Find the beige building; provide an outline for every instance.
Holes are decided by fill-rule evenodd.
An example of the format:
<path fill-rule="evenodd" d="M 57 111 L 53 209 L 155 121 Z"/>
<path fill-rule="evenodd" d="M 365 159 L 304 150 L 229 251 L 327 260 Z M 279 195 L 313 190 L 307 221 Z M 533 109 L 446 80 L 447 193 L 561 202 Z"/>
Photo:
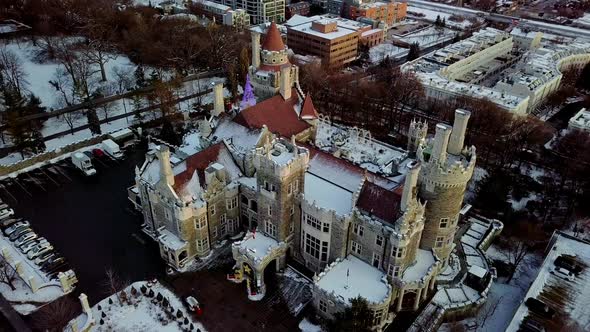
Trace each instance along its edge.
<path fill-rule="evenodd" d="M 136 170 L 136 181 L 144 219 L 144 231 L 158 241 L 162 257 L 172 269 L 184 270 L 198 258 L 206 257 L 214 244 L 245 230 L 247 235 L 231 245 L 235 265 L 231 280 L 245 285 L 249 299 L 260 300 L 266 293 L 265 274 L 285 267 L 288 256 L 315 272 L 312 303 L 320 315 L 329 319 L 350 304 L 349 300 L 359 295 L 366 298 L 373 313 L 373 329 L 382 330 L 390 323 L 396 312 L 416 309 L 433 293 L 436 277 L 446 266 L 452 249 L 464 192 L 475 165 L 475 148 L 463 145 L 469 112 L 457 110 L 453 127 L 438 124 L 435 138 L 426 139 L 426 124 L 412 123 L 408 147 L 416 159 L 409 159 L 405 151 L 375 140 L 365 131 L 335 126 L 317 113 L 309 96 L 304 95 L 293 75 L 298 70 L 283 58 L 285 51 L 272 27 L 259 50 L 254 39 L 253 49 L 258 49 L 263 62 L 254 57 L 251 75 L 259 75 L 261 69 L 280 74 L 276 79 L 257 81 L 256 92 L 264 95 L 265 99 L 233 116 L 222 112 L 222 95 L 215 94 L 215 128 L 196 139 L 201 150 L 187 155 L 185 147 L 174 148 L 174 154 L 165 144 L 153 145 L 144 164 Z"/>

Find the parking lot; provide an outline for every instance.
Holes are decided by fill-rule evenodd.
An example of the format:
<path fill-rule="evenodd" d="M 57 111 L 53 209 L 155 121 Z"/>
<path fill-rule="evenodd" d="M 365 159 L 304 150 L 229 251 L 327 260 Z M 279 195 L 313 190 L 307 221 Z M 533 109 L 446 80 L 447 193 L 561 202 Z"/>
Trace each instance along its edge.
<path fill-rule="evenodd" d="M 144 158 L 145 148 L 135 146 L 127 149 L 125 159 L 117 161 L 107 157 L 92 160 L 97 172 L 95 176 L 87 177 L 67 159 L 0 182 L 0 198 L 14 209 L 16 217 L 22 217 L 29 220 L 34 231 L 48 240 L 60 254 L 66 258 L 78 276 L 78 290 L 87 294 L 92 304 L 104 297 L 107 292 L 104 283 L 106 269 L 112 269 L 123 279 L 133 281 L 160 276 L 164 269 L 159 258 L 157 245 L 140 231 L 141 217 L 131 207 L 127 199 L 126 188 L 134 183 L 134 169 Z"/>

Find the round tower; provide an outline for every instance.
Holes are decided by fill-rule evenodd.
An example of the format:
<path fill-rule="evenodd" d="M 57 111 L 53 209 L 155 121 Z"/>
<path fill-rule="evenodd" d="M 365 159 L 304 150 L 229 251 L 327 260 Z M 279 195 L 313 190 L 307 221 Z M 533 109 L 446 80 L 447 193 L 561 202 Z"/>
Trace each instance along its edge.
<path fill-rule="evenodd" d="M 465 148 L 463 144 L 466 126 L 470 113 L 464 110 L 457 110 L 453 127 L 442 124 L 437 124 L 435 137 L 426 144 L 420 145 L 417 150 L 417 158 L 422 162 L 422 166 L 419 179 L 419 197 L 426 202 L 425 217 L 425 224 L 420 245 L 421 249 L 433 249 L 436 254 L 446 266 L 450 254 L 454 247 L 454 238 L 457 228 L 458 219 L 467 185 L 473 174 L 476 158 L 475 147 Z"/>

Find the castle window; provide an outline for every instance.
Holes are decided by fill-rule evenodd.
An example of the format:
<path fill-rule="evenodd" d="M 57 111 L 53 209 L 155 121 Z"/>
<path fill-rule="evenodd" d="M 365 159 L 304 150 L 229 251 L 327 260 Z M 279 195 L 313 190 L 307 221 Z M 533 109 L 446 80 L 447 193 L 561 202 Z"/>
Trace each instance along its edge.
<path fill-rule="evenodd" d="M 372 265 L 377 268 L 381 267 L 380 266 L 380 263 L 381 257 L 378 253 L 373 253 L 372 261 Z"/>
<path fill-rule="evenodd" d="M 249 201 L 247 197 L 245 195 L 241 195 L 241 201 L 243 204 L 248 205 Z"/>
<path fill-rule="evenodd" d="M 376 245 L 381 246 L 383 245 L 383 240 L 384 240 L 383 236 L 379 235 L 376 236 L 376 242 L 375 240 Z"/>
<path fill-rule="evenodd" d="M 276 237 L 276 225 L 275 225 L 269 220 L 268 219 L 265 223 L 265 232 L 269 235 L 273 237 Z"/>
<path fill-rule="evenodd" d="M 268 205 L 267 210 L 268 215 L 271 216 L 272 216 L 272 206 L 270 205 Z"/>
<path fill-rule="evenodd" d="M 231 210 L 232 209 L 236 208 L 237 206 L 238 200 L 237 202 L 237 197 L 232 197 L 234 198 L 228 199 L 226 201 L 226 205 L 227 209 Z"/>
<path fill-rule="evenodd" d="M 319 302 L 319 310 L 325 313 L 327 313 L 327 305 L 325 301 L 321 300 Z"/>
<path fill-rule="evenodd" d="M 392 257 L 397 258 L 403 258 L 405 253 L 403 247 L 392 247 Z"/>
<path fill-rule="evenodd" d="M 362 246 L 358 243 L 354 241 L 351 241 L 351 248 L 352 252 L 353 252 L 360 255 L 362 252 Z"/>
<path fill-rule="evenodd" d="M 202 216 L 198 218 L 197 218 L 195 222 L 195 228 L 197 229 L 201 229 L 205 227 L 206 227 L 206 216 Z"/>
<path fill-rule="evenodd" d="M 364 228 L 363 226 L 359 224 L 355 224 L 353 228 L 353 232 L 357 235 L 361 237 L 363 236 L 364 232 Z"/>
<path fill-rule="evenodd" d="M 214 228 L 213 226 L 212 233 L 212 237 L 215 238 L 216 238 L 218 234 L 217 230 L 217 226 L 215 226 Z"/>
<path fill-rule="evenodd" d="M 210 208 L 209 209 L 210 215 L 213 216 L 214 216 L 216 212 L 215 205 L 216 204 L 211 204 Z"/>
<path fill-rule="evenodd" d="M 257 202 L 255 200 L 251 200 L 253 201 L 250 201 L 250 209 L 255 212 L 257 213 Z"/>
<path fill-rule="evenodd" d="M 330 230 L 330 224 L 328 223 L 322 223 L 322 227 L 323 225 L 322 230 L 323 232 L 328 233 Z"/>
<path fill-rule="evenodd" d="M 374 325 L 378 325 L 380 324 L 383 317 L 384 310 L 382 309 L 378 310 L 375 310 L 373 313 L 373 323 Z"/>
<path fill-rule="evenodd" d="M 401 268 L 400 266 L 397 266 L 390 264 L 388 268 L 388 275 L 392 277 L 399 277 Z"/>
<path fill-rule="evenodd" d="M 322 261 L 327 261 L 328 247 L 328 241 L 321 241 L 308 233 L 304 233 L 305 235 L 305 249 L 304 247 L 305 252 L 313 257 Z"/>
<path fill-rule="evenodd" d="M 444 236 L 440 236 L 436 238 L 435 245 L 436 248 L 439 248 L 443 246 L 445 238 Z"/>
<path fill-rule="evenodd" d="M 306 223 L 309 225 L 317 229 L 317 230 L 321 230 L 321 223 L 314 217 L 308 214 L 305 215 Z"/>
<path fill-rule="evenodd" d="M 291 195 L 293 192 L 293 185 L 291 182 L 288 186 L 288 195 Z"/>
<path fill-rule="evenodd" d="M 441 218 L 440 221 L 440 228 L 446 228 L 448 227 L 448 223 L 449 219 L 447 218 Z"/>
<path fill-rule="evenodd" d="M 203 239 L 197 240 L 196 239 L 197 251 L 202 252 L 208 250 L 209 247 L 208 238 Z"/>
<path fill-rule="evenodd" d="M 295 182 L 294 191 L 296 194 L 299 190 L 299 180 L 297 180 Z"/>
<path fill-rule="evenodd" d="M 290 209 L 290 214 L 291 216 L 294 215 L 295 210 L 295 206 L 293 204 Z"/>

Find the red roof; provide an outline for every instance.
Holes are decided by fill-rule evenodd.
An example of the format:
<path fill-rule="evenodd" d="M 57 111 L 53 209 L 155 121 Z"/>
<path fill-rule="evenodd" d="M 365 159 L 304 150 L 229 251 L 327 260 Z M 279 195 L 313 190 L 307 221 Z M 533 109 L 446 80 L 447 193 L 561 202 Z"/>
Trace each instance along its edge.
<path fill-rule="evenodd" d="M 262 49 L 270 51 L 281 51 L 285 49 L 285 45 L 284 44 L 280 33 L 275 22 L 272 22 L 268 30 L 262 45 Z"/>
<path fill-rule="evenodd" d="M 276 95 L 242 111 L 233 119 L 234 122 L 251 129 L 261 129 L 265 124 L 271 132 L 280 134 L 281 136 L 289 138 L 293 135 L 299 134 L 311 126 L 299 118 L 293 107 L 298 103 L 297 89 L 292 89 L 292 97 L 286 100 L 279 94 Z"/>
<path fill-rule="evenodd" d="M 400 210 L 401 198 L 400 189 L 399 187 L 393 190 L 388 190 L 380 186 L 369 181 L 365 181 L 362 189 L 356 204 L 357 208 L 384 221 L 388 222 L 392 224 L 396 221 Z"/>
<path fill-rule="evenodd" d="M 300 115 L 301 120 L 302 119 L 317 119 L 318 115 L 313 104 L 311 97 L 309 94 L 307 94 L 304 101 Z"/>
<path fill-rule="evenodd" d="M 186 164 L 186 169 L 182 172 L 176 175 L 175 176 L 174 190 L 178 192 L 188 181 L 190 181 L 195 171 L 196 171 L 199 177 L 199 182 L 202 187 L 205 183 L 205 176 L 204 171 L 210 164 L 218 160 L 218 157 L 221 149 L 225 147 L 223 142 L 219 142 L 189 157 L 185 160 Z"/>

